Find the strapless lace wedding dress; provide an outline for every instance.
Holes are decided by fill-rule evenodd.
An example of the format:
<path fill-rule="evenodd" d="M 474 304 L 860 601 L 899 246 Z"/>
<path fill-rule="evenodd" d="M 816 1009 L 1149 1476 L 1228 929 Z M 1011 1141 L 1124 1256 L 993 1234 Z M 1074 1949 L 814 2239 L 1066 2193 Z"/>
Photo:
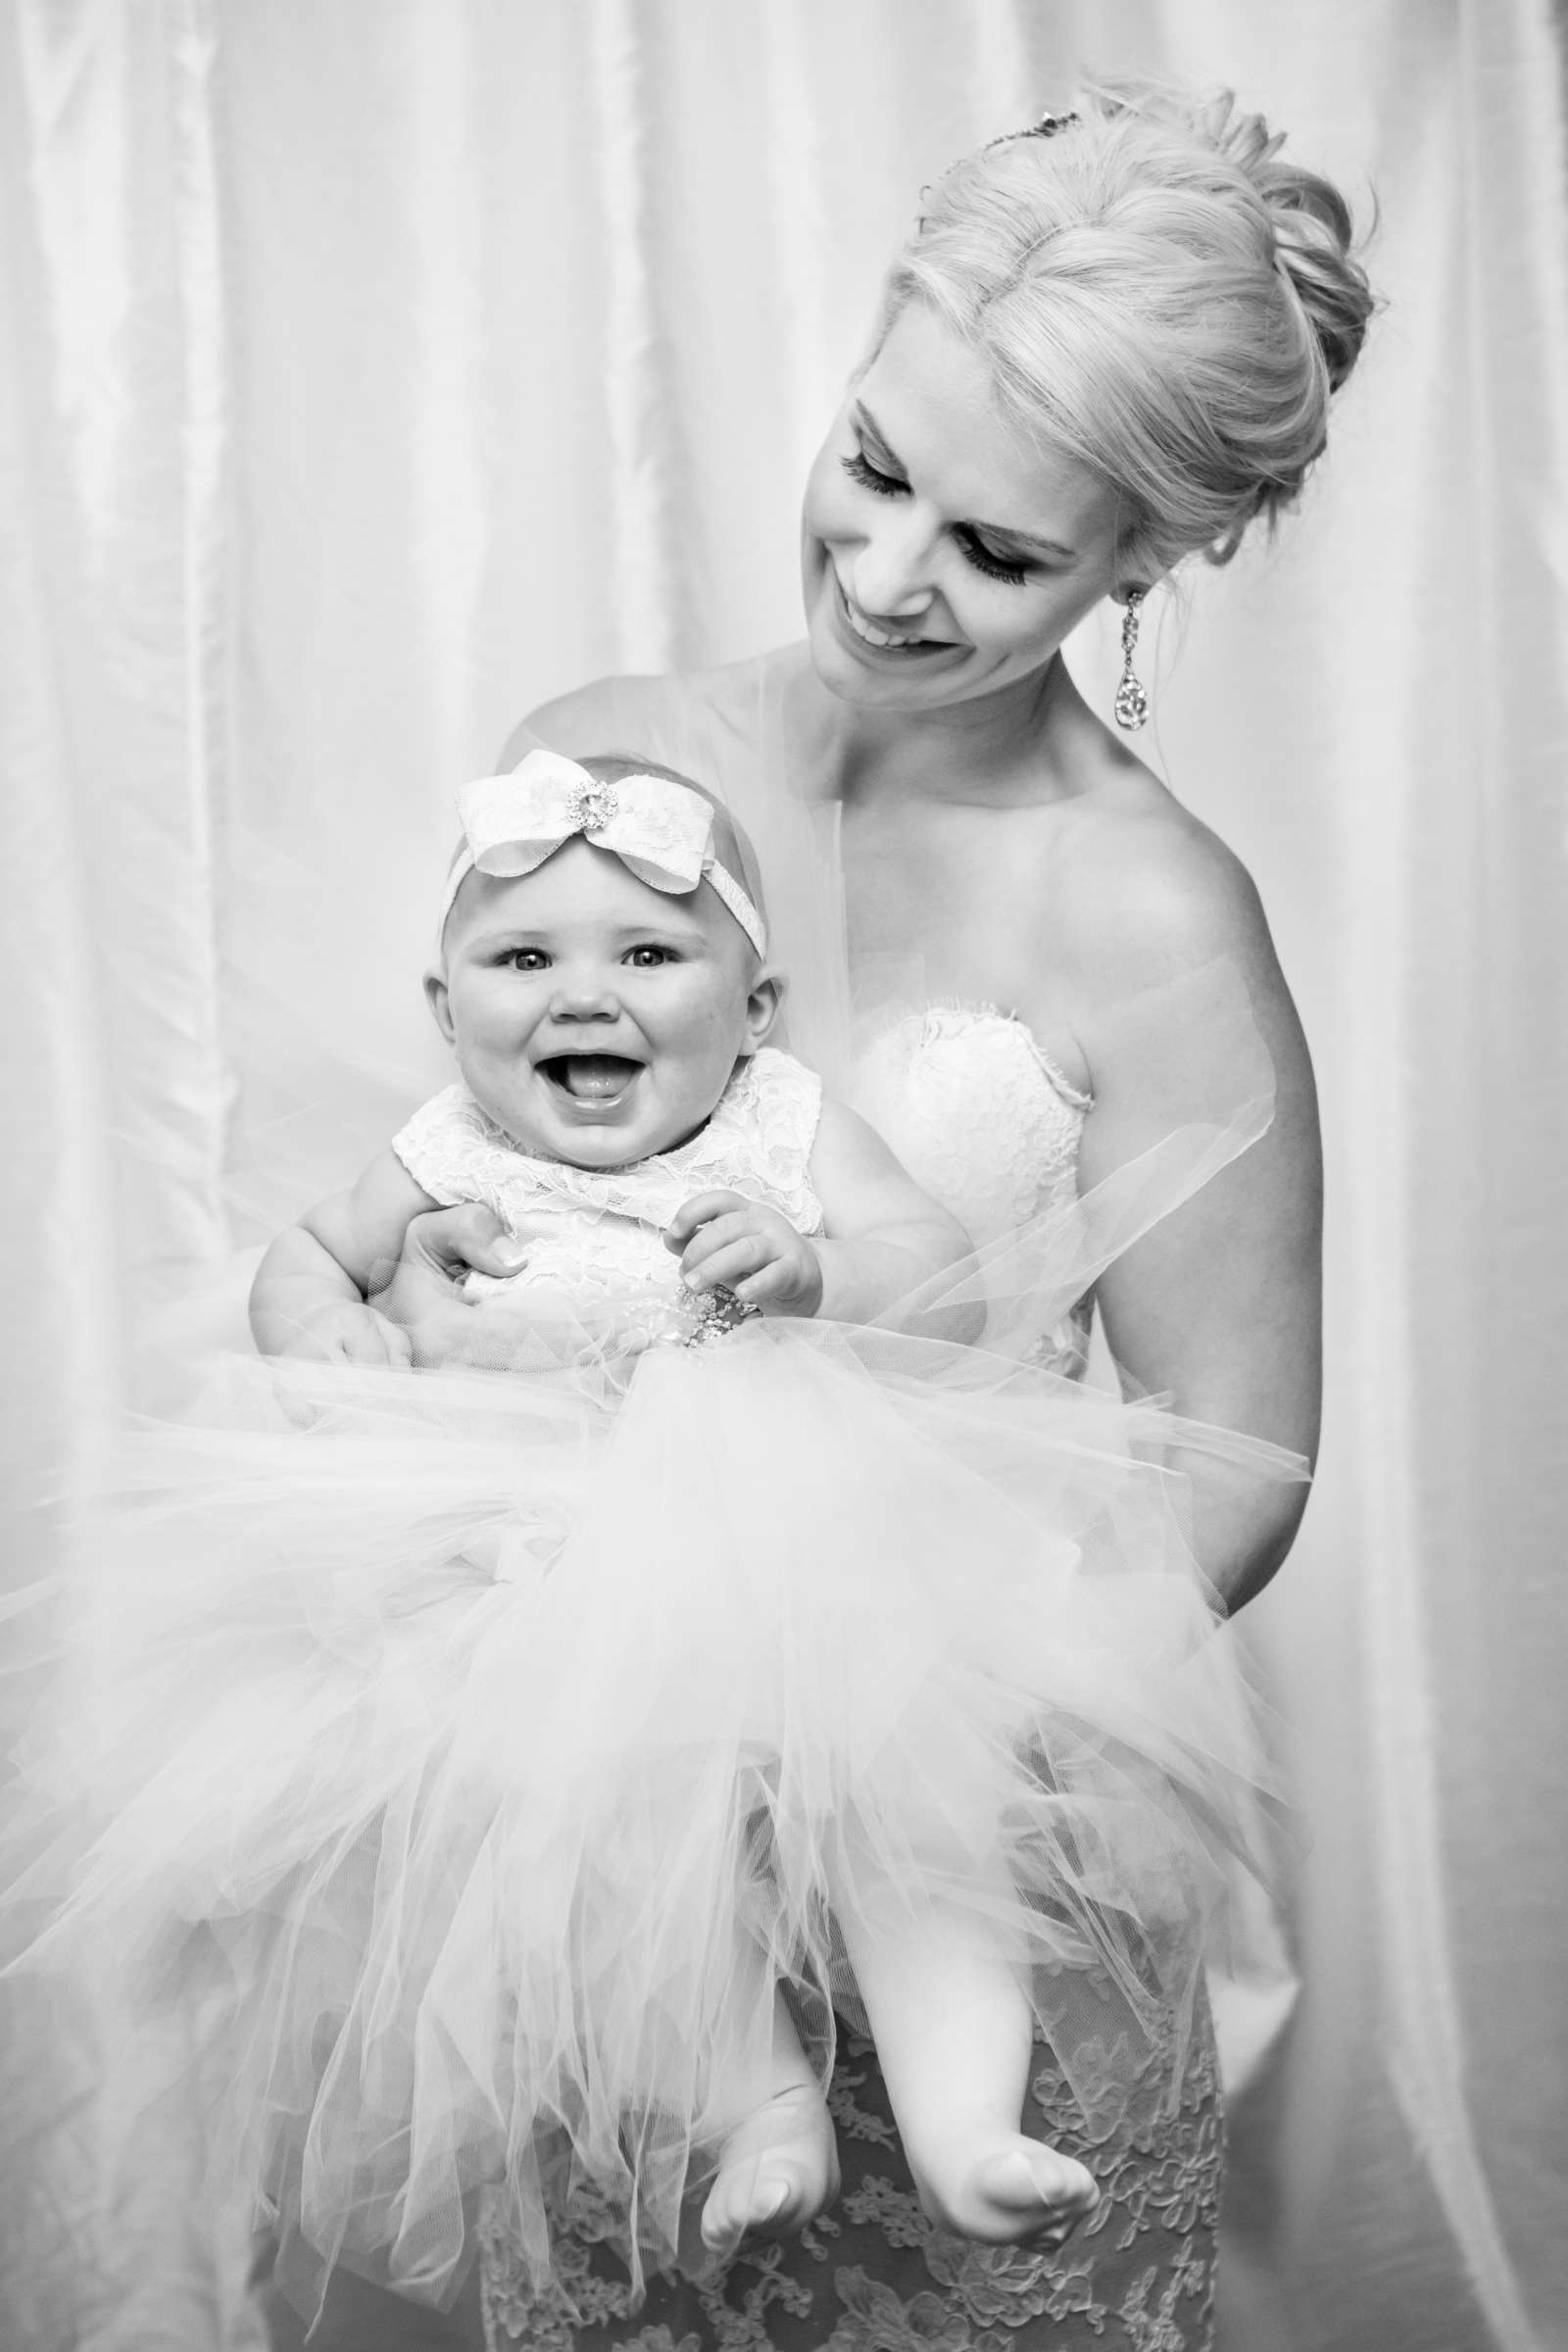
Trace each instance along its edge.
<path fill-rule="evenodd" d="M 1223 2138 L 1215 2053 L 1206 2009 L 1181 2028 L 1180 2091 L 1172 2109 L 1152 2122 L 1140 2079 L 1171 2059 L 1133 2033 L 1110 1976 L 1089 1967 L 1065 1989 L 1060 2039 L 1074 2043 L 1074 2089 L 1052 2047 L 1041 2041 L 1024 2127 L 1073 2153 L 1095 2173 L 1102 2200 L 1087 2225 L 1058 2252 L 977 2247 L 945 2233 L 923 2215 L 905 2163 L 872 2048 L 861 2038 L 842 2039 L 830 2096 L 844 2177 L 841 2197 L 800 2239 L 748 2246 L 722 2276 L 700 2280 L 665 2272 L 638 2299 L 612 2248 L 612 2223 L 580 2211 L 547 2286 L 537 2288 L 493 2198 L 479 2209 L 480 2296 L 486 2352 L 1202 2352 L 1209 2344 Z M 854 1097 L 918 1181 L 956 1214 L 981 1247 L 1072 1196 L 1087 1100 L 1050 1063 L 1022 1023 L 993 1008 L 936 1004 L 886 1026 L 858 1062 Z M 1039 1360 L 1075 1373 L 1083 1364 L 1089 1311 L 1082 1305 L 1039 1340 Z"/>

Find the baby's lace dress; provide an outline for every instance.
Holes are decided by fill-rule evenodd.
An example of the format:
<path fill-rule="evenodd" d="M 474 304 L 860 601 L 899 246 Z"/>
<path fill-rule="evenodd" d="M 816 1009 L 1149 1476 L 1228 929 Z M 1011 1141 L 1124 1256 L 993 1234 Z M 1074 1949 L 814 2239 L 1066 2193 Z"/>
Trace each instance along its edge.
<path fill-rule="evenodd" d="M 817 1078 L 789 1055 L 766 1047 L 742 1063 L 710 1118 L 688 1143 L 627 1167 L 597 1171 L 521 1153 L 459 1082 L 421 1106 L 394 1139 L 394 1149 L 418 1184 L 443 1206 L 479 1202 L 493 1209 L 512 1233 L 526 1237 L 529 1262 L 517 1276 L 472 1283 L 479 1298 L 514 1298 L 525 1310 L 543 1289 L 589 1303 L 649 1293 L 667 1306 L 679 1291 L 678 1265 L 662 1237 L 679 1207 L 700 1193 L 732 1189 L 778 1211 L 805 1234 L 820 1233 L 823 1218 L 807 1171 L 822 1102 Z"/>
<path fill-rule="evenodd" d="M 724 2273 L 703 2278 L 662 2274 L 636 2299 L 612 2251 L 613 2223 L 583 2206 L 560 2240 L 555 2276 L 536 2289 L 493 2201 L 480 2210 L 480 2302 L 487 2352 L 1201 2352 L 1209 2345 L 1223 2139 L 1215 2056 L 1206 2011 L 1189 2043 L 1175 2110 L 1152 2122 L 1137 2080 L 1164 2057 L 1128 2033 L 1111 1979 L 1087 1968 L 1067 1991 L 1077 2085 L 1087 2065 L 1098 2079 L 1092 2131 L 1052 2048 L 1039 2044 L 1024 2127 L 1085 2162 L 1102 2189 L 1098 2209 L 1060 2251 L 982 2247 L 945 2233 L 920 2211 L 871 2046 L 847 2034 L 830 2090 L 844 2184 L 832 2208 L 796 2241 L 749 2244 Z M 859 1061 L 855 1099 L 918 1181 L 956 1214 L 979 1246 L 1072 1195 L 1087 1100 L 1048 1061 L 1020 1022 L 993 1008 L 934 1005 L 888 1026 Z M 1083 1369 L 1088 1304 L 1039 1343 L 1039 1360 L 1068 1373 Z"/>

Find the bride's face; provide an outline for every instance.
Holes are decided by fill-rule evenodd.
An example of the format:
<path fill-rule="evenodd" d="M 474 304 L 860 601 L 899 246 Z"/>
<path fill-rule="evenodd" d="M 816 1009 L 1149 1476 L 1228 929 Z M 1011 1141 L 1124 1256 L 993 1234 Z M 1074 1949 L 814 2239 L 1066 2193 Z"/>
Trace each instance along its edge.
<path fill-rule="evenodd" d="M 998 405 L 986 362 L 915 301 L 901 313 L 872 365 L 852 387 L 808 478 L 803 519 L 804 593 L 812 660 L 824 683 L 845 701 L 912 712 L 980 698 L 1040 672 L 1087 611 L 1118 584 L 1114 562 L 1117 494 L 1076 460 L 1027 439 Z"/>

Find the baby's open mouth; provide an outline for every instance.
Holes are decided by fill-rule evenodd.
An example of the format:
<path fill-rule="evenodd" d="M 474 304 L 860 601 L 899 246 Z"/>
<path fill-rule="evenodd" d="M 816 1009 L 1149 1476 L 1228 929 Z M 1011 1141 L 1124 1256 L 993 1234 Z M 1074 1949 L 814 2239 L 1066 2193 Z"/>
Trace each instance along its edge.
<path fill-rule="evenodd" d="M 570 1054 L 545 1058 L 537 1065 L 546 1078 L 575 1100 L 588 1102 L 609 1101 L 622 1093 L 644 1066 L 638 1061 L 613 1054 Z"/>

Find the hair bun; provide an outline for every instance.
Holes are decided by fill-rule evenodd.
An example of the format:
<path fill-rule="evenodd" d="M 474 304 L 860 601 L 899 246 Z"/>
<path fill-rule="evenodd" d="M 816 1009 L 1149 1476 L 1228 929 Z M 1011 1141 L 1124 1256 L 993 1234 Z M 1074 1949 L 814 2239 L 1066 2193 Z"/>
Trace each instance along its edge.
<path fill-rule="evenodd" d="M 1277 263 L 1297 293 L 1323 357 L 1331 391 L 1338 391 L 1354 368 L 1376 305 L 1366 273 L 1352 256 L 1357 241 L 1349 209 L 1339 189 L 1327 178 L 1281 156 L 1285 134 L 1273 131 L 1263 115 L 1238 110 L 1232 92 L 1220 91 L 1195 109 L 1194 127 L 1205 130 L 1215 147 L 1252 183 L 1274 228 Z"/>
<path fill-rule="evenodd" d="M 1263 114 L 1239 109 L 1233 92 L 1223 89 L 1200 95 L 1163 85 L 1102 84 L 1103 96 L 1146 119 L 1180 127 L 1208 144 L 1252 184 L 1275 232 L 1277 262 L 1298 297 L 1322 356 L 1331 391 L 1339 391 L 1353 369 L 1377 305 L 1367 275 L 1353 256 L 1357 240 L 1349 209 L 1338 188 L 1327 178 L 1281 156 L 1286 134 L 1273 130 Z"/>
<path fill-rule="evenodd" d="M 1294 286 L 1313 329 L 1327 368 L 1331 390 L 1338 391 L 1349 375 L 1359 356 L 1376 304 L 1367 275 L 1353 256 L 1354 232 L 1348 209 L 1337 188 L 1307 170 L 1275 165 L 1270 168 L 1276 183 L 1263 191 L 1274 221 L 1279 265 Z"/>

